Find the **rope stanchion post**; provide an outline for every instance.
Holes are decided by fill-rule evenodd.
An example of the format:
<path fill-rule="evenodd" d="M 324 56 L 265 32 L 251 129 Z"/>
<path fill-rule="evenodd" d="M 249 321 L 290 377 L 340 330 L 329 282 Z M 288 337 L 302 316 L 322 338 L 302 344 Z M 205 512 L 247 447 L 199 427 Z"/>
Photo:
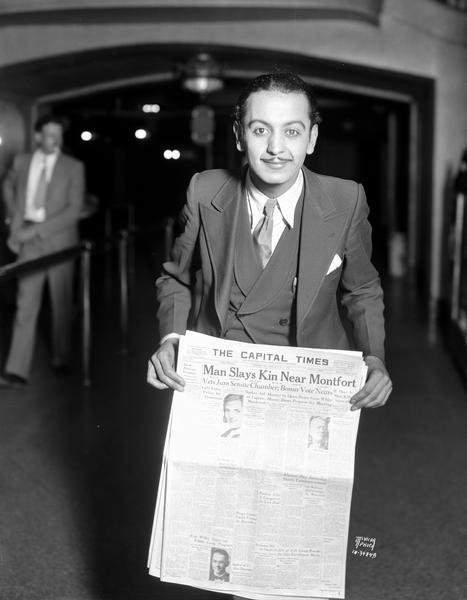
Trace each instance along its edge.
<path fill-rule="evenodd" d="M 135 228 L 135 207 L 133 204 L 129 204 L 128 207 L 128 220 L 127 227 L 130 232 L 133 232 Z"/>
<path fill-rule="evenodd" d="M 129 235 L 127 231 L 121 231 L 119 235 L 118 253 L 119 259 L 119 272 L 120 294 L 120 321 L 121 343 L 120 353 L 124 355 L 128 354 L 128 310 L 129 306 L 128 295 L 128 239 Z"/>
<path fill-rule="evenodd" d="M 110 301 L 112 294 L 112 288 L 111 284 L 112 278 L 112 255 L 110 251 L 112 245 L 107 241 L 111 239 L 113 231 L 113 209 L 111 205 L 105 208 L 104 219 L 104 236 L 106 253 L 104 258 L 105 268 L 105 293 L 107 301 Z"/>
<path fill-rule="evenodd" d="M 110 206 L 105 209 L 104 218 L 104 238 L 110 238 L 112 235 L 112 228 L 113 230 L 112 221 L 112 207 Z"/>
<path fill-rule="evenodd" d="M 129 281 L 131 286 L 134 287 L 135 273 L 135 265 L 136 261 L 135 254 L 135 235 L 136 231 L 135 220 L 135 206 L 132 204 L 128 204 L 128 215 L 127 228 L 129 233 L 128 248 L 128 263 Z"/>
<path fill-rule="evenodd" d="M 90 291 L 91 253 L 93 246 L 91 242 L 86 241 L 81 256 L 81 293 L 82 315 L 82 358 L 83 380 L 83 386 L 91 386 L 91 322 Z"/>

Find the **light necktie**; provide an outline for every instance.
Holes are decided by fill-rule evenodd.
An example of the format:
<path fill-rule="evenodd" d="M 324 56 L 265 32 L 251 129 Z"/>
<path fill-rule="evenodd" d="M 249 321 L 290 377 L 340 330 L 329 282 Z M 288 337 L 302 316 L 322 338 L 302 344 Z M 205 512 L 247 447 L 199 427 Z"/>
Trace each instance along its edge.
<path fill-rule="evenodd" d="M 33 206 L 35 210 L 42 210 L 45 208 L 45 204 L 47 192 L 47 170 L 46 161 L 44 160 L 40 176 L 38 181 L 33 200 Z"/>
<path fill-rule="evenodd" d="M 266 202 L 263 212 L 263 216 L 256 226 L 253 232 L 253 243 L 261 263 L 263 269 L 265 268 L 272 254 L 272 243 L 273 221 L 273 216 L 274 210 L 277 204 L 277 199 L 269 198 Z"/>

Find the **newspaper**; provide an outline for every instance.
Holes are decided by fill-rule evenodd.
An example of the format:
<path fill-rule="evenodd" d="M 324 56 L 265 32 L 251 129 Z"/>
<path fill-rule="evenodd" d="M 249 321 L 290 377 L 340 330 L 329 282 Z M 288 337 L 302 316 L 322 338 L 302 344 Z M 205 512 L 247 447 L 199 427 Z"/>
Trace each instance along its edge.
<path fill-rule="evenodd" d="M 166 440 L 148 562 L 149 572 L 162 580 L 240 596 L 269 599 L 276 596 L 344 598 L 346 554 L 356 439 L 360 411 L 350 411 L 349 398 L 362 387 L 366 377 L 366 368 L 361 353 L 248 344 L 188 332 L 180 341 L 177 370 L 186 381 L 185 391 L 174 394 Z"/>

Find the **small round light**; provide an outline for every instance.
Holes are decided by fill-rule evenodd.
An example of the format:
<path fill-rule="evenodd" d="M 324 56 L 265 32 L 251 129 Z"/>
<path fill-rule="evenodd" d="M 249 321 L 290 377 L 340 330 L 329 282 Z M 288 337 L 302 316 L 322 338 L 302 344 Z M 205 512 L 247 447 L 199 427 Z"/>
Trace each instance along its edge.
<path fill-rule="evenodd" d="M 178 160 L 180 158 L 181 154 L 179 150 L 175 149 L 173 150 L 172 151 L 172 157 L 174 160 Z"/>
<path fill-rule="evenodd" d="M 81 132 L 81 140 L 87 142 L 92 140 L 93 138 L 94 137 L 92 132 L 87 130 Z"/>
<path fill-rule="evenodd" d="M 171 159 L 172 159 L 172 151 L 168 149 L 166 149 L 165 151 L 164 149 L 163 155 L 164 159 L 168 160 Z"/>
<path fill-rule="evenodd" d="M 146 139 L 148 136 L 148 131 L 144 129 L 137 129 L 134 134 L 137 139 L 142 140 Z"/>

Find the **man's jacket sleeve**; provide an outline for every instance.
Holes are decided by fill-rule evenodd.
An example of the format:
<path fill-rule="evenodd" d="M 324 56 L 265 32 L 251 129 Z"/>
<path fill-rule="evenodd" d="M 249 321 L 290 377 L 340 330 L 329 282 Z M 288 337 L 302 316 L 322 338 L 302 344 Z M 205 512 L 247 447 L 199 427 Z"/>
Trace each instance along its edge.
<path fill-rule="evenodd" d="M 371 261 L 371 227 L 367 218 L 369 211 L 363 186 L 359 185 L 357 201 L 348 232 L 345 250 L 345 263 L 341 278 L 342 302 L 347 311 L 347 316 L 353 328 L 353 337 L 357 347 L 366 355 L 376 356 L 384 360 L 384 312 L 383 294 L 378 273 Z"/>
<path fill-rule="evenodd" d="M 182 232 L 175 242 L 171 253 L 170 260 L 164 263 L 162 275 L 156 280 L 157 296 L 159 305 L 157 313 L 159 325 L 159 332 L 161 338 L 170 333 L 184 334 L 186 330 L 192 302 L 192 295 L 195 284 L 195 273 L 198 267 L 198 246 L 200 225 L 199 216 L 199 204 L 195 197 L 195 190 L 197 174 L 195 174 L 190 183 L 187 194 L 187 200 L 180 217 L 180 224 L 182 228 Z"/>

